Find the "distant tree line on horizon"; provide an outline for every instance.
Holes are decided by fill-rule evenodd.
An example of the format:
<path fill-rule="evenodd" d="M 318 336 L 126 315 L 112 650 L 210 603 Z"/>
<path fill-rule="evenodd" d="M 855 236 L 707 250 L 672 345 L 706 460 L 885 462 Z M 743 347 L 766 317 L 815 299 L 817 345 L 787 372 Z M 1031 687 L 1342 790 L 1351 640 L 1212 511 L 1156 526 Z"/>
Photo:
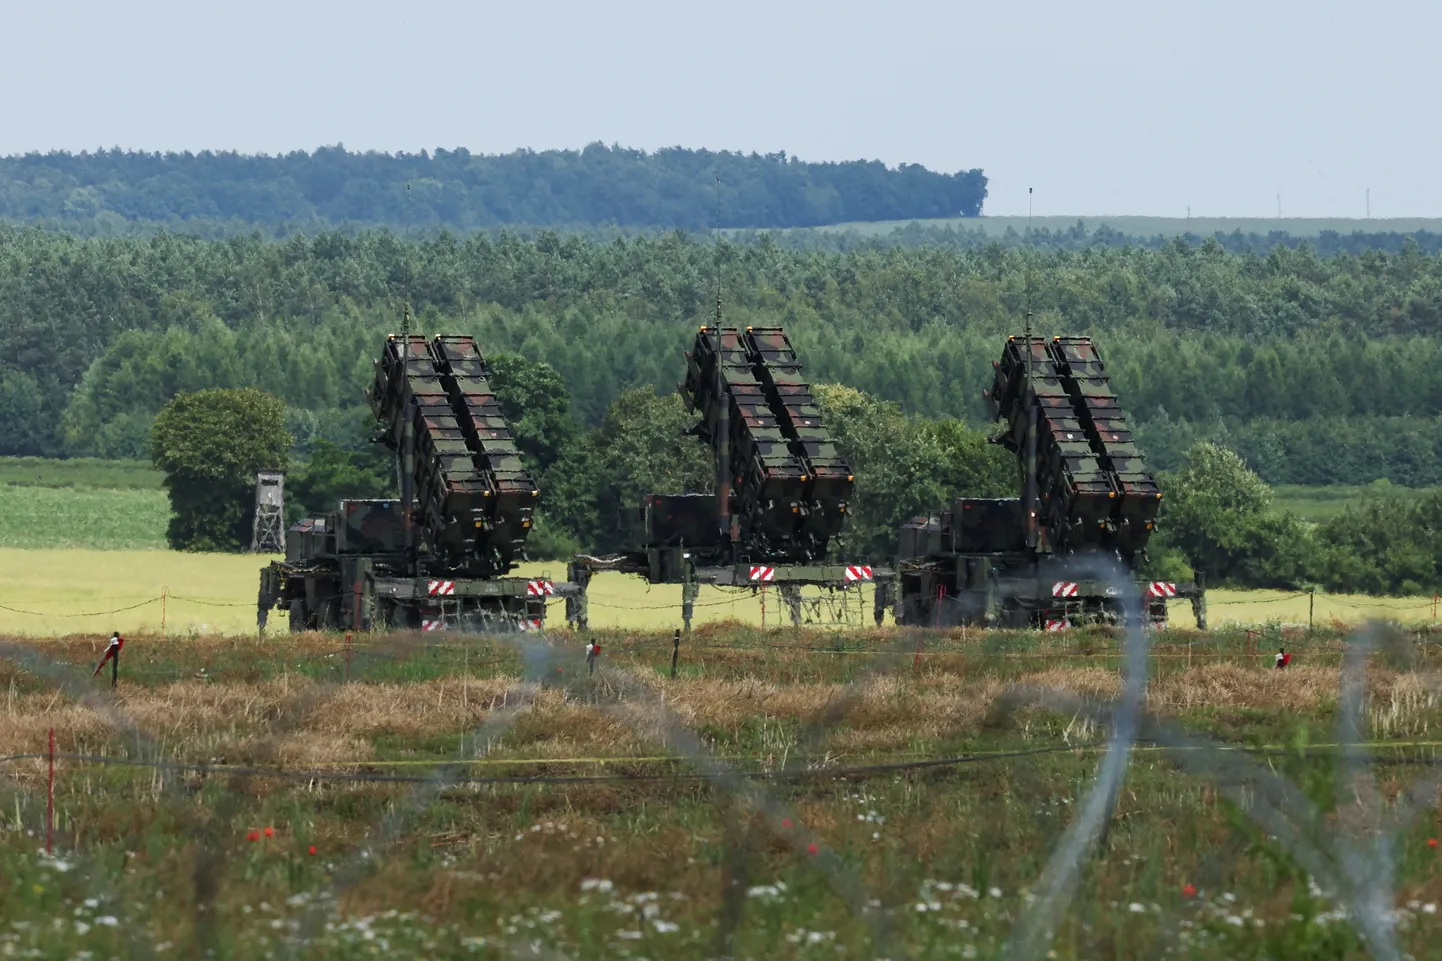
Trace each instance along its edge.
<path fill-rule="evenodd" d="M 545 226 L 592 225 L 698 230 L 721 227 L 781 228 L 861 221 L 903 220 L 979 215 L 987 195 L 987 178 L 978 168 L 947 174 L 909 163 L 890 168 L 878 161 L 805 162 L 781 152 L 765 154 L 669 148 L 648 152 L 594 143 L 580 150 L 521 150 L 499 155 L 473 154 L 464 149 L 411 153 L 352 152 L 338 146 L 271 156 L 218 152 L 154 153 L 114 150 L 38 153 L 0 158 L 0 219 L 87 227 L 90 232 L 121 232 L 130 225 L 198 226 L 205 233 L 215 224 L 314 231 L 341 224 L 469 231 L 511 224 Z"/>
<path fill-rule="evenodd" d="M 1096 247 L 1156 249 L 1180 242 L 1196 248 L 1214 243 L 1229 253 L 1264 255 L 1276 247 L 1312 251 L 1323 257 L 1379 251 L 1398 254 L 1413 249 L 1426 254 L 1442 253 L 1442 233 L 1427 231 L 1321 231 L 1315 236 L 1299 236 L 1283 231 L 1241 233 L 1240 229 L 1204 235 L 1187 232 L 1177 236 L 1127 234 L 1102 222 L 1091 227 L 1082 218 L 1067 229 L 1036 228 L 989 233 L 982 225 L 944 224 L 914 220 L 882 231 L 830 226 L 783 228 L 724 228 L 725 240 L 742 246 L 766 241 L 791 250 L 843 253 L 917 247 L 944 249 L 1010 248 L 1079 251 Z M 290 220 L 262 223 L 240 219 L 126 220 L 114 214 L 80 218 L 70 216 L 25 218 L 0 214 L 0 224 L 53 230 L 80 237 L 145 238 L 166 234 L 218 241 L 239 237 L 285 241 L 331 233 L 356 238 L 381 228 L 400 239 L 420 242 L 479 234 L 499 242 L 507 239 L 534 240 L 543 235 L 559 234 L 601 244 L 620 240 L 653 239 L 678 232 L 697 244 L 715 240 L 713 227 L 690 229 L 588 222 L 549 224 L 510 222 L 470 228 L 444 223 L 378 225 L 370 222 L 323 223 L 312 220 Z"/>
<path fill-rule="evenodd" d="M 1323 257 L 1372 251 L 1399 253 L 1414 249 L 1428 254 L 1442 253 L 1442 233 L 1427 231 L 1351 231 L 1322 230 L 1315 236 L 1298 236 L 1285 231 L 1243 233 L 1240 229 L 1203 234 L 1187 232 L 1174 236 L 1126 234 L 1103 222 L 1091 227 L 1082 218 L 1067 229 L 1031 228 L 1020 230 L 1009 227 L 1000 234 L 989 233 L 980 225 L 911 223 L 899 225 L 881 234 L 855 229 L 798 229 L 770 232 L 777 243 L 790 249 L 840 252 L 897 247 L 920 247 L 954 249 L 993 247 L 1078 251 L 1099 247 L 1157 249 L 1180 242 L 1193 247 L 1215 245 L 1230 253 L 1265 255 L 1276 247 L 1312 251 Z M 741 243 L 754 242 L 769 232 L 747 230 L 732 232 L 729 239 Z"/>

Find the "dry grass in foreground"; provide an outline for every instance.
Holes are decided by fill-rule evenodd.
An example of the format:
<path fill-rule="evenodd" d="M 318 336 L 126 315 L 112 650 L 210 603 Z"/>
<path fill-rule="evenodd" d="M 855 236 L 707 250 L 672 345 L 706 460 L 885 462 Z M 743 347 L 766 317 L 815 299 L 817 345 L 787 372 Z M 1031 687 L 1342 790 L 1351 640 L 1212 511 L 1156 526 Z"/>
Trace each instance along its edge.
<path fill-rule="evenodd" d="M 306 956 L 508 957 L 515 937 L 576 956 L 812 958 L 998 956 L 1095 773 L 1102 725 L 1066 710 L 1012 707 L 1016 691 L 1041 688 L 1106 700 L 1119 690 L 1117 639 L 1104 631 L 1058 637 L 950 632 L 918 636 L 904 632 L 761 631 L 736 625 L 708 627 L 685 639 L 677 678 L 669 678 L 670 637 L 640 632 L 603 633 L 602 671 L 588 677 L 577 644 L 557 635 L 541 686 L 522 683 L 523 662 L 513 642 L 414 635 L 353 639 L 349 666 L 337 637 L 133 639 L 118 692 L 89 677 L 102 637 L 33 642 L 33 651 L 59 663 L 69 694 L 12 664 L 0 664 L 0 744 L 39 753 L 52 726 L 63 751 L 133 759 L 294 768 L 303 777 L 174 771 L 61 759 L 56 787 L 57 841 L 67 871 L 35 854 L 45 809 L 45 761 L 10 763 L 0 795 L 0 873 L 13 882 L 0 904 L 0 951 L 127 956 L 137 944 L 169 943 L 185 954 L 275 955 L 313 917 L 321 919 Z M 1270 956 L 1357 956 L 1361 945 L 1347 924 L 1316 920 L 1331 908 L 1265 831 L 1250 829 L 1212 782 L 1184 774 L 1165 753 L 1137 752 L 1109 828 L 1059 929 L 1056 956 L 1237 958 L 1265 943 Z M 1240 745 L 1294 745 L 1330 729 L 1337 699 L 1339 636 L 1283 637 L 1302 656 L 1289 672 L 1270 671 L 1267 652 L 1242 634 L 1159 636 L 1147 709 Z M 1386 758 L 1425 759 L 1415 748 L 1441 720 L 1434 667 L 1389 665 L 1379 654 L 1368 677 L 1369 736 L 1399 745 Z M 1400 838 L 1394 877 L 1406 951 L 1425 955 L 1442 890 L 1433 810 Z M 743 769 L 766 774 L 794 762 L 823 776 L 758 782 L 780 812 L 767 815 L 665 757 L 684 750 L 678 731 Z M 1266 760 L 1339 824 L 1365 824 L 1378 802 L 1338 794 L 1330 756 L 1289 749 Z M 336 775 L 424 777 L 463 747 L 486 756 L 459 774 L 531 778 L 451 785 L 337 780 Z M 836 894 L 836 875 L 864 891 L 892 919 L 884 938 Z M 1376 770 L 1379 803 L 1391 806 L 1417 772 L 1401 762 Z M 866 765 L 958 754 L 982 760 L 921 770 L 867 772 Z M 1015 757 L 1016 748 L 1054 747 L 1058 752 Z M 36 922 L 62 916 L 60 930 Z"/>

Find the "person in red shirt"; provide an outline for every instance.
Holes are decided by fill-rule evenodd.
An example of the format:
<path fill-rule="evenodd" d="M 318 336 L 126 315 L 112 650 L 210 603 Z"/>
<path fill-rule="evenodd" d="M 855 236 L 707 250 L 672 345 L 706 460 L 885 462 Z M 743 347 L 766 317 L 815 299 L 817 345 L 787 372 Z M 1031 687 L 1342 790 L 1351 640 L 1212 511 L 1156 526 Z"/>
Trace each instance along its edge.
<path fill-rule="evenodd" d="M 1285 652 L 1284 648 L 1280 648 L 1275 658 L 1275 669 L 1280 670 L 1286 668 L 1289 664 L 1291 659 L 1291 655 Z"/>

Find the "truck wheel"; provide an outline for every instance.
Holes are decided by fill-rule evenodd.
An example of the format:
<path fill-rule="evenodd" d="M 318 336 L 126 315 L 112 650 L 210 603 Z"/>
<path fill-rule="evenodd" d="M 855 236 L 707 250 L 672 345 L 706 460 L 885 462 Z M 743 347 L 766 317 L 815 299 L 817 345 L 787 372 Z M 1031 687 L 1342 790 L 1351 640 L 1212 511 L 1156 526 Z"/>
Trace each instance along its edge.
<path fill-rule="evenodd" d="M 289 628 L 292 633 L 302 632 L 307 629 L 305 603 L 301 598 L 290 601 L 289 610 Z"/>

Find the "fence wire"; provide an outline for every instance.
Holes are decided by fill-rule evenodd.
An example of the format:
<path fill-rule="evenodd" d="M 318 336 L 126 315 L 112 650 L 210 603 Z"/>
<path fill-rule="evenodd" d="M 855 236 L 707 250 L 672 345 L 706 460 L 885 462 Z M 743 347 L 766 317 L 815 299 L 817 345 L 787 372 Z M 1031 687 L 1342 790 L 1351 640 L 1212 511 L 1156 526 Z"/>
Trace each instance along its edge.
<path fill-rule="evenodd" d="M 188 893 L 200 955 L 221 950 L 215 901 L 231 855 L 218 833 L 249 806 L 254 782 L 396 785 L 407 792 L 391 801 L 366 836 L 343 853 L 319 895 L 306 904 L 286 933 L 287 956 L 300 956 L 341 911 L 347 892 L 375 874 L 382 853 L 397 844 L 453 789 L 491 785 L 552 786 L 669 782 L 707 785 L 725 823 L 726 851 L 715 954 L 729 954 L 751 908 L 741 892 L 751 880 L 756 827 L 810 855 L 800 860 L 869 933 L 871 957 L 906 958 L 909 947 L 896 934 L 897 897 L 875 887 L 847 851 L 832 849 L 779 788 L 788 783 L 906 777 L 978 764 L 1038 760 L 1055 755 L 1096 756 L 1100 762 L 1041 868 L 1002 948 L 1005 957 L 1046 958 L 1081 881 L 1112 821 L 1129 767 L 1138 755 L 1158 756 L 1219 790 L 1278 847 L 1315 878 L 1376 958 L 1399 958 L 1395 904 L 1398 838 L 1442 790 L 1442 765 L 1431 757 L 1399 754 L 1405 748 L 1434 751 L 1442 742 L 1369 740 L 1366 728 L 1366 681 L 1370 655 L 1382 648 L 1403 658 L 1416 656 L 1382 626 L 1368 624 L 1331 652 L 1342 656 L 1336 731 L 1327 745 L 1241 747 L 1188 729 L 1145 710 L 1150 661 L 1157 657 L 1198 655 L 1151 651 L 1136 585 L 1115 562 L 1081 559 L 1068 577 L 1108 582 L 1122 601 L 1127 623 L 1117 652 L 1058 652 L 1058 658 L 1101 657 L 1121 661 L 1122 691 L 1113 699 L 1080 698 L 1072 692 L 1014 683 L 1002 697 L 1008 706 L 1038 706 L 1092 722 L 1108 734 L 1103 745 L 1064 744 L 844 765 L 814 749 L 858 707 L 873 683 L 914 670 L 918 658 L 964 652 L 922 651 L 928 631 L 903 631 L 882 650 L 798 649 L 805 654 L 868 654 L 872 661 L 803 727 L 797 750 L 777 766 L 755 767 L 758 756 L 728 757 L 718 754 L 678 712 L 656 679 L 606 662 L 579 678 L 575 643 L 537 634 L 502 636 L 509 655 L 472 662 L 470 666 L 520 664 L 519 676 L 506 687 L 502 704 L 462 735 L 452 757 L 408 763 L 434 766 L 425 775 L 364 769 L 398 764 L 360 759 L 310 767 L 184 762 L 164 757 L 164 731 L 127 713 L 122 702 L 91 686 L 87 673 L 16 640 L 0 640 L 0 655 L 58 694 L 96 710 L 126 746 L 126 757 L 79 751 L 0 755 L 0 771 L 15 792 L 33 792 L 33 776 L 16 770 L 30 762 L 58 760 L 67 772 L 93 767 L 122 767 L 153 771 L 175 803 L 193 791 L 181 774 L 224 780 L 223 804 L 209 820 L 181 819 L 180 827 L 205 843 Z M 665 753 L 634 757 L 507 758 L 493 756 L 494 748 L 555 681 L 558 666 L 570 670 L 567 684 L 584 684 L 588 702 L 639 737 L 661 743 Z M 1275 770 L 1268 757 L 1281 754 L 1341 758 L 1337 806 L 1358 805 L 1376 816 L 1338 829 L 1300 787 Z M 345 685 L 324 682 L 288 698 L 268 721 L 256 755 L 274 760 L 279 741 L 344 694 Z M 398 664 L 446 646 L 397 639 L 385 650 L 348 646 L 303 656 Z M 1374 764 L 1382 750 L 1425 771 L 1395 806 L 1382 803 Z M 117 898 L 115 877 L 99 848 L 66 851 L 90 891 Z M 596 773 L 476 774 L 478 766 L 590 764 L 681 767 Z M 566 956 L 533 940 L 512 938 L 504 946 L 513 957 Z M 157 956 L 146 930 L 124 932 L 133 955 Z M 1157 927 L 1155 953 L 1168 952 L 1181 928 L 1171 922 Z M 768 651 L 692 640 L 687 649 Z M 1216 868 L 1228 846 L 1220 845 L 1198 876 Z M 983 656 L 1033 658 L 1044 654 L 993 650 Z M 1442 694 L 1435 677 L 1423 673 L 1434 694 Z"/>

